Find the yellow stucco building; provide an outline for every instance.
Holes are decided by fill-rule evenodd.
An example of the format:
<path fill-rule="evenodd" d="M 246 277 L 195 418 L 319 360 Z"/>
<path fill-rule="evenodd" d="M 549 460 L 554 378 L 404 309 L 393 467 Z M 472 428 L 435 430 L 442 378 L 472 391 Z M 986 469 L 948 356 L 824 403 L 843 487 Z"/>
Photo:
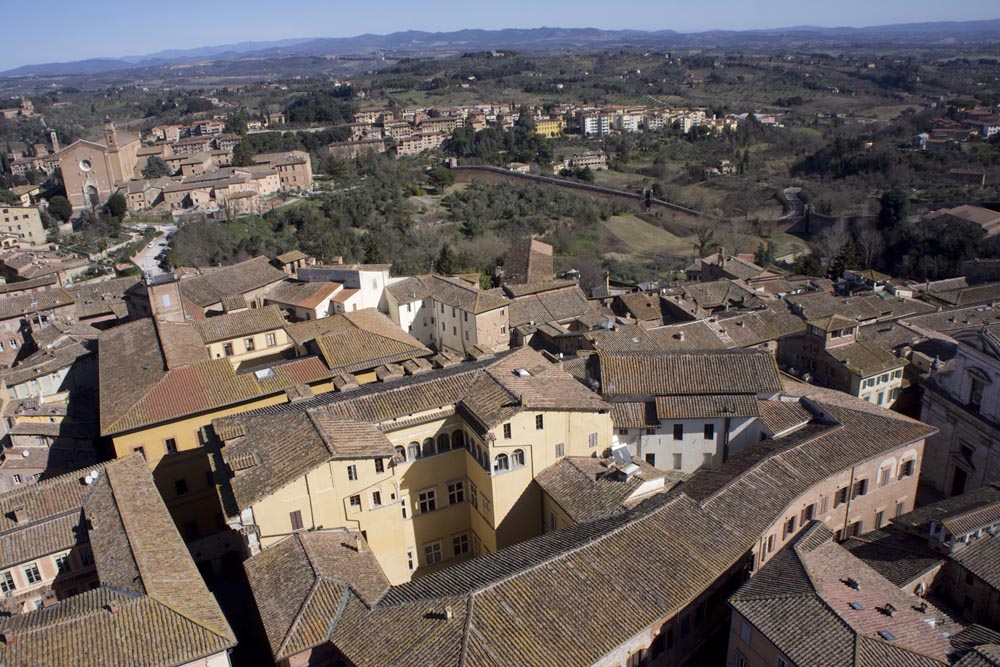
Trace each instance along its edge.
<path fill-rule="evenodd" d="M 607 404 L 533 349 L 522 349 L 490 359 L 425 373 L 391 384 L 369 384 L 353 392 L 328 394 L 290 405 L 269 408 L 212 422 L 221 445 L 213 460 L 228 524 L 244 536 L 247 550 L 253 554 L 300 530 L 348 528 L 360 531 L 391 583 L 405 582 L 418 569 L 432 569 L 443 563 L 493 551 L 543 533 L 540 489 L 533 481 L 539 472 L 567 456 L 602 455 L 611 444 L 612 424 Z"/>

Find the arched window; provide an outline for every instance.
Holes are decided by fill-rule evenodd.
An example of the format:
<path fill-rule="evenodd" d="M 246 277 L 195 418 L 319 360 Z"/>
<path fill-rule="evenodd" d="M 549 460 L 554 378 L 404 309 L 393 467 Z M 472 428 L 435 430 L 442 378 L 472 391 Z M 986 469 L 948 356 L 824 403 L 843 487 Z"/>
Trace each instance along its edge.
<path fill-rule="evenodd" d="M 452 433 L 452 448 L 456 449 L 460 448 L 465 447 L 464 431 L 460 430 L 456 430 L 456 431 Z"/>
<path fill-rule="evenodd" d="M 437 439 L 438 452 L 443 452 L 447 451 L 451 448 L 450 439 L 448 434 L 440 434 Z"/>
<path fill-rule="evenodd" d="M 399 458 L 401 462 L 407 461 L 407 455 L 406 450 L 403 446 L 397 445 L 399 446 L 395 446 L 395 449 Z"/>
<path fill-rule="evenodd" d="M 423 441 L 423 446 L 422 450 L 423 456 L 431 456 L 436 453 L 434 439 L 432 438 L 428 438 Z"/>
<path fill-rule="evenodd" d="M 408 444 L 408 456 L 409 460 L 414 460 L 420 457 L 420 444 L 417 442 L 412 442 Z"/>
<path fill-rule="evenodd" d="M 511 456 L 512 462 L 512 467 L 521 467 L 525 465 L 525 455 L 523 449 L 517 449 L 513 451 Z"/>
<path fill-rule="evenodd" d="M 493 471 L 496 472 L 505 471 L 510 469 L 509 459 L 506 454 L 501 453 L 497 455 L 494 459 L 493 464 Z"/>

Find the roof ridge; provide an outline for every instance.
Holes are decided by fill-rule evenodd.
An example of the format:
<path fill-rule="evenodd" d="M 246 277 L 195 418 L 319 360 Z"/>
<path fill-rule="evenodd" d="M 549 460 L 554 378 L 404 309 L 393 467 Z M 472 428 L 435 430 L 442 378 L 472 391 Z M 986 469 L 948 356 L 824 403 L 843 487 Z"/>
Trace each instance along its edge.
<path fill-rule="evenodd" d="M 314 576 L 314 580 L 309 592 L 303 600 L 295 614 L 292 622 L 287 630 L 281 643 L 278 648 L 274 651 L 275 655 L 279 655 L 283 654 L 283 650 L 290 641 L 302 618 L 303 613 L 310 602 L 315 596 L 322 579 L 317 573 L 310 557 L 304 545 L 298 537 L 301 534 L 297 533 L 294 537 L 298 542 L 304 553 Z"/>
<path fill-rule="evenodd" d="M 625 519 L 605 532 L 585 540 L 548 558 L 535 563 L 527 567 L 501 577 L 486 584 L 472 589 L 468 593 L 471 597 L 494 588 L 510 580 L 561 560 L 570 555 L 619 533 L 633 524 L 644 520 L 685 497 L 682 493 L 669 497 L 661 504 L 644 511 L 639 509 L 642 505 L 637 506 L 634 516 L 625 515 Z"/>
<path fill-rule="evenodd" d="M 223 640 L 229 642 L 235 641 L 235 635 L 231 636 L 226 636 L 214 629 L 202 623 L 159 599 L 149 595 L 144 595 L 138 600 L 147 599 L 161 606 L 177 616 L 198 627 Z"/>
<path fill-rule="evenodd" d="M 458 663 L 459 667 L 465 667 L 468 655 L 468 638 L 470 633 L 475 629 L 472 622 L 475 603 L 475 595 L 469 595 L 467 600 L 466 615 L 465 623 L 463 629 Z"/>

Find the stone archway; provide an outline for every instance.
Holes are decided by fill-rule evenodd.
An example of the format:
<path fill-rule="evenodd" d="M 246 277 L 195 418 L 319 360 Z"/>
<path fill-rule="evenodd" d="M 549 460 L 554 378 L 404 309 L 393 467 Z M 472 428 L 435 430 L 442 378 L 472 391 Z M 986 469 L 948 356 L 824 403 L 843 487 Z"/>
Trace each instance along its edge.
<path fill-rule="evenodd" d="M 100 196 L 97 187 L 89 183 L 84 189 L 85 199 L 89 205 L 96 208 L 100 203 Z"/>

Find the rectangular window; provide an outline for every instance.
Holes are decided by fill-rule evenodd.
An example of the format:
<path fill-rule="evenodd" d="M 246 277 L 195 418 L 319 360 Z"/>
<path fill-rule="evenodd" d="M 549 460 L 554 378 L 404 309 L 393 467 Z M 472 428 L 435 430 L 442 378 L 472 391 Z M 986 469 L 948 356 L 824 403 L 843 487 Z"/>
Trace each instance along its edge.
<path fill-rule="evenodd" d="M 382 504 L 381 492 L 376 490 L 372 492 L 372 507 L 380 507 Z"/>
<path fill-rule="evenodd" d="M 555 445 L 555 456 L 558 458 L 564 456 L 564 443 L 559 443 Z"/>
<path fill-rule="evenodd" d="M 478 490 L 475 485 L 470 483 L 469 493 L 470 497 L 470 503 L 474 508 L 478 509 Z"/>
<path fill-rule="evenodd" d="M 895 517 L 901 517 L 905 512 L 905 504 L 902 502 L 897 502 L 895 510 Z"/>
<path fill-rule="evenodd" d="M 714 424 L 704 424 L 704 439 L 714 439 Z"/>
<path fill-rule="evenodd" d="M 253 337 L 249 337 L 244 339 L 245 348 L 247 352 L 251 352 L 255 350 L 255 345 Z"/>
<path fill-rule="evenodd" d="M 488 497 L 482 494 L 481 499 L 483 514 L 489 514 L 491 511 L 491 503 Z"/>
<path fill-rule="evenodd" d="M 0 575 L 0 591 L 7 593 L 14 591 L 16 588 L 11 574 L 8 570 Z"/>
<path fill-rule="evenodd" d="M 590 448 L 595 448 L 598 444 L 598 433 L 590 433 L 588 441 Z"/>
<path fill-rule="evenodd" d="M 868 486 L 868 479 L 863 479 L 856 482 L 853 489 L 852 494 L 852 498 L 855 498 L 859 496 L 863 496 L 867 494 Z"/>
<path fill-rule="evenodd" d="M 407 550 L 406 554 L 408 570 L 412 572 L 415 569 L 414 554 L 412 550 Z"/>
<path fill-rule="evenodd" d="M 453 505 L 464 501 L 464 481 L 457 481 L 447 484 L 449 505 Z"/>
<path fill-rule="evenodd" d="M 20 474 L 15 474 L 11 475 L 11 482 L 14 484 L 18 484 L 22 483 L 22 478 Z"/>
<path fill-rule="evenodd" d="M 360 495 L 351 495 L 349 498 L 349 504 L 351 511 L 359 511 L 361 508 L 361 500 Z"/>
<path fill-rule="evenodd" d="M 384 472 L 384 461 L 380 458 L 376 458 L 374 461 L 375 473 L 379 474 Z"/>
<path fill-rule="evenodd" d="M 800 523 L 804 524 L 814 519 L 816 506 L 815 504 L 811 504 L 802 510 L 800 518 Z"/>
<path fill-rule="evenodd" d="M 301 511 L 297 510 L 289 513 L 291 527 L 293 531 L 302 529 L 303 527 L 302 516 Z"/>
<path fill-rule="evenodd" d="M 536 430 L 543 430 L 544 426 L 544 422 L 543 415 L 539 414 L 535 416 L 535 424 Z"/>
<path fill-rule="evenodd" d="M 844 487 L 837 490 L 834 499 L 834 506 L 835 508 L 842 504 L 846 503 L 848 498 L 849 487 Z"/>
<path fill-rule="evenodd" d="M 233 350 L 233 346 L 231 342 L 223 343 L 223 349 L 225 356 L 230 357 L 228 356 L 233 356 L 234 352 Z"/>
<path fill-rule="evenodd" d="M 452 536 L 453 552 L 454 556 L 458 556 L 470 553 L 469 538 L 467 533 Z"/>
<path fill-rule="evenodd" d="M 188 494 L 188 487 L 187 483 L 185 479 L 175 480 L 175 491 L 177 496 L 182 496 Z"/>
<path fill-rule="evenodd" d="M 820 507 L 819 514 L 823 515 L 827 513 L 829 509 L 829 497 L 825 496 L 820 499 Z"/>
<path fill-rule="evenodd" d="M 500 334 L 502 335 L 506 335 L 507 331 L 507 327 L 505 326 L 501 326 L 500 329 Z"/>
<path fill-rule="evenodd" d="M 683 440 L 684 430 L 683 424 L 673 424 L 673 440 Z"/>
<path fill-rule="evenodd" d="M 173 454 L 177 453 L 177 444 L 175 438 L 169 438 L 164 441 L 166 453 L 169 454 Z"/>
<path fill-rule="evenodd" d="M 68 555 L 61 555 L 63 556 L 56 557 L 55 560 L 56 569 L 58 573 L 67 573 L 71 571 L 71 566 Z"/>
<path fill-rule="evenodd" d="M 512 427 L 510 423 L 505 423 L 507 424 L 503 424 L 503 435 L 504 439 L 512 439 Z"/>
<path fill-rule="evenodd" d="M 899 474 L 901 478 L 912 476 L 914 472 L 915 463 L 915 459 L 910 459 L 900 464 L 900 470 Z"/>
<path fill-rule="evenodd" d="M 855 537 L 861 534 L 863 525 L 863 521 L 857 521 L 849 525 L 847 529 L 847 537 Z"/>
<path fill-rule="evenodd" d="M 682 453 L 673 453 L 673 470 L 680 470 L 682 467 Z"/>
<path fill-rule="evenodd" d="M 436 489 L 433 488 L 418 492 L 418 506 L 421 514 L 431 512 L 436 509 Z"/>
<path fill-rule="evenodd" d="M 266 342 L 267 346 L 272 347 L 276 345 L 276 335 L 273 333 L 267 333 L 266 336 Z"/>
<path fill-rule="evenodd" d="M 766 544 L 766 553 L 769 554 L 773 552 L 775 543 L 775 537 L 773 533 L 767 537 Z"/>
<path fill-rule="evenodd" d="M 357 481 L 358 478 L 356 465 L 352 464 L 347 466 L 347 475 L 349 481 Z"/>
<path fill-rule="evenodd" d="M 424 549 L 425 563 L 428 565 L 432 565 L 441 561 L 442 559 L 442 555 L 441 542 L 439 541 L 424 545 Z"/>
<path fill-rule="evenodd" d="M 752 627 L 746 620 L 742 620 L 740 628 L 740 638 L 743 643 L 750 646 L 752 634 Z"/>
<path fill-rule="evenodd" d="M 651 466 L 655 467 L 655 453 L 647 453 L 644 457 L 646 463 Z"/>
<path fill-rule="evenodd" d="M 885 468 L 881 468 L 878 473 L 878 483 L 879 487 L 883 487 L 889 484 L 891 469 L 887 467 Z"/>
<path fill-rule="evenodd" d="M 37 583 L 41 581 L 41 577 L 38 569 L 37 564 L 33 563 L 24 568 L 24 573 L 25 577 L 29 584 Z"/>
<path fill-rule="evenodd" d="M 873 528 L 878 529 L 882 527 L 884 519 L 884 511 L 878 511 L 875 515 L 875 524 Z"/>

